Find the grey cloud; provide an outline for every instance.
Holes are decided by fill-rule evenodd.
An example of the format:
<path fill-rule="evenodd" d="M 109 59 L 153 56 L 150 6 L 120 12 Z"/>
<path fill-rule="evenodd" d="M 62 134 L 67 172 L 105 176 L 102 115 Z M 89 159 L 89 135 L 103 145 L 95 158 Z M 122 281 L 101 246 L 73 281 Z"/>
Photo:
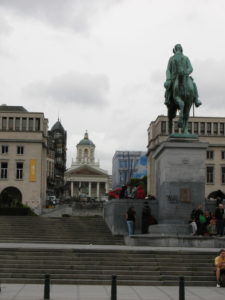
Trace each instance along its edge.
<path fill-rule="evenodd" d="M 219 107 L 224 107 L 225 101 L 225 61 L 217 61 L 213 59 L 209 59 L 204 61 L 196 61 L 192 63 L 195 69 L 193 75 L 194 78 L 198 87 L 199 93 L 200 98 L 204 105 L 205 106 L 211 109 L 215 108 L 217 111 Z"/>
<path fill-rule="evenodd" d="M 153 83 L 159 84 L 163 85 L 163 79 L 164 81 L 166 76 L 164 71 L 156 70 L 155 70 L 151 72 L 150 78 Z"/>
<path fill-rule="evenodd" d="M 28 97 L 36 98 L 42 100 L 44 99 L 56 101 L 63 104 L 63 103 L 76 104 L 83 106 L 103 106 L 107 104 L 107 96 L 109 89 L 109 81 L 106 75 L 93 75 L 86 73 L 68 73 L 63 75 L 53 78 L 51 82 L 47 83 L 41 81 L 37 82 L 30 83 L 27 87 L 24 88 L 23 93 Z"/>
<path fill-rule="evenodd" d="M 8 35 L 12 30 L 12 28 L 5 18 L 4 18 L 2 14 L 0 16 L 0 36 L 4 35 Z"/>
<path fill-rule="evenodd" d="M 29 17 L 35 18 L 42 21 L 46 22 L 54 26 L 59 26 L 68 27 L 78 32 L 87 32 L 89 28 L 89 24 L 92 17 L 102 9 L 108 9 L 108 7 L 117 3 L 124 0 L 82 0 L 33 0 L 35 1 L 27 0 L 0 0 L 0 8 L 4 8 L 9 9 L 13 11 L 18 14 Z"/>

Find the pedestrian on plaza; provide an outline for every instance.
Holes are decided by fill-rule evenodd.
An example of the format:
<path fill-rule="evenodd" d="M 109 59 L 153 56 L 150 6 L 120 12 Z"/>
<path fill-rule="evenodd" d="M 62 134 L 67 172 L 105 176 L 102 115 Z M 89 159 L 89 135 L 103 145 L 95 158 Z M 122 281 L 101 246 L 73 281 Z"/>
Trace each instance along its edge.
<path fill-rule="evenodd" d="M 145 201 L 144 204 L 142 211 L 142 234 L 144 234 L 148 233 L 148 228 L 150 224 L 151 212 L 151 208 L 149 206 L 147 201 Z"/>
<path fill-rule="evenodd" d="M 224 232 L 224 207 L 222 203 L 220 203 L 216 209 L 215 211 L 216 223 L 217 231 L 217 235 L 222 236 L 223 236 Z"/>
<path fill-rule="evenodd" d="M 207 230 L 209 234 L 210 235 L 212 236 L 217 234 L 216 225 L 216 219 L 214 213 L 211 217 L 209 225 L 207 226 Z"/>
<path fill-rule="evenodd" d="M 204 213 L 202 212 L 200 212 L 198 221 L 198 225 L 197 234 L 200 235 L 205 235 L 207 231 L 207 220 Z"/>
<path fill-rule="evenodd" d="M 197 208 L 192 210 L 191 215 L 191 221 L 195 220 L 197 227 L 197 231 L 195 233 L 196 235 L 200 235 L 202 230 L 202 227 L 200 223 L 199 216 L 204 214 L 203 213 L 202 205 L 199 205 Z"/>
<path fill-rule="evenodd" d="M 125 185 L 123 185 L 121 191 L 120 192 L 120 196 L 119 194 L 120 199 L 124 199 L 127 198 L 127 186 Z"/>
<path fill-rule="evenodd" d="M 195 218 L 194 218 L 190 221 L 190 225 L 192 230 L 192 235 L 196 235 L 197 233 L 197 226 Z"/>
<path fill-rule="evenodd" d="M 129 208 L 126 214 L 126 218 L 128 229 L 128 234 L 129 236 L 134 234 L 135 232 L 135 226 L 136 212 L 134 208 L 135 207 L 129 207 Z"/>

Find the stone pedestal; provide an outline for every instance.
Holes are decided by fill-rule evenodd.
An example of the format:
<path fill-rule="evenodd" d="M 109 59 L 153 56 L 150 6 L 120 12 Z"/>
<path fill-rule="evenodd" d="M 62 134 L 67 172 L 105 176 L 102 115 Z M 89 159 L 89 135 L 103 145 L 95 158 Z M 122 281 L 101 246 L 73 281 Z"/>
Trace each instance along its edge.
<path fill-rule="evenodd" d="M 184 139 L 172 138 L 161 144 L 154 153 L 155 163 L 156 188 L 158 203 L 158 225 L 149 226 L 150 233 L 164 233 L 165 229 L 167 234 L 172 233 L 182 233 L 189 232 L 190 229 L 188 223 L 191 211 L 199 205 L 204 205 L 205 189 L 205 166 L 206 150 L 209 144 L 200 142 L 196 139 Z M 163 224 L 167 224 L 169 226 L 162 225 Z M 186 224 L 186 229 L 184 228 Z"/>

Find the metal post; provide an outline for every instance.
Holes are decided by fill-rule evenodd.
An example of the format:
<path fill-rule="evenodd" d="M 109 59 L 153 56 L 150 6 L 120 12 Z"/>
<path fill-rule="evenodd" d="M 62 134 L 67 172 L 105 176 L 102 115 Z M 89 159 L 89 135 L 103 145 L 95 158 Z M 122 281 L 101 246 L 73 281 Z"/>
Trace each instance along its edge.
<path fill-rule="evenodd" d="M 184 277 L 180 277 L 179 280 L 179 300 L 185 300 L 185 294 L 184 281 Z"/>
<path fill-rule="evenodd" d="M 111 294 L 111 300 L 117 300 L 117 277 L 116 275 L 112 275 L 112 279 Z"/>
<path fill-rule="evenodd" d="M 46 274 L 45 276 L 44 285 L 44 300 L 46 299 L 50 299 L 50 275 Z"/>

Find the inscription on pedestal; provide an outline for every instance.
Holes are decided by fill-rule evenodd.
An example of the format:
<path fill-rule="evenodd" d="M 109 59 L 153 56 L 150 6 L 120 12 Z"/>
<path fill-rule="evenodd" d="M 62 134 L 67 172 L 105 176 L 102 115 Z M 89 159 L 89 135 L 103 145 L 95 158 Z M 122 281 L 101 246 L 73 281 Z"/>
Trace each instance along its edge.
<path fill-rule="evenodd" d="M 179 201 L 177 196 L 175 195 L 170 195 L 172 194 L 168 195 L 167 194 L 167 199 L 169 202 L 170 203 L 178 203 Z"/>
<path fill-rule="evenodd" d="M 181 202 L 185 202 L 187 203 L 191 202 L 191 194 L 190 189 L 186 188 L 181 188 L 180 191 L 180 200 Z"/>

